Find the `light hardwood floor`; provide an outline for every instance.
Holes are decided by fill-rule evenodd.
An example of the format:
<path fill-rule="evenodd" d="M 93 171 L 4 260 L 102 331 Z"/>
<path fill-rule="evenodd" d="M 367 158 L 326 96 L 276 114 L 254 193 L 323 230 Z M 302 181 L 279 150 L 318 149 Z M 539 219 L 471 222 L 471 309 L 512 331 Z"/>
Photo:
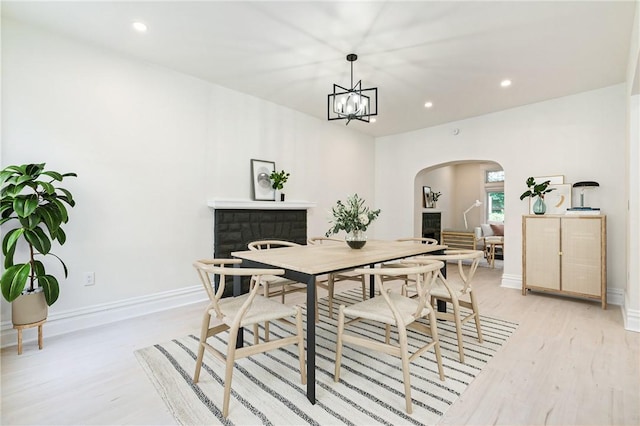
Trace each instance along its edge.
<path fill-rule="evenodd" d="M 566 425 L 638 425 L 640 421 L 640 334 L 623 330 L 620 308 L 609 304 L 609 310 L 601 310 L 598 303 L 536 294 L 523 297 L 518 290 L 499 288 L 501 269 L 478 268 L 476 285 L 482 314 L 498 317 L 520 323 L 518 329 L 503 348 L 442 418 L 441 424 Z M 1 411 L 0 423 L 4 425 L 24 424 L 39 425 L 145 424 L 149 425 L 176 424 L 134 357 L 133 350 L 198 331 L 204 304 L 176 309 L 57 337 L 47 337 L 45 328 L 44 350 L 38 351 L 36 342 L 26 342 L 23 355 L 17 356 L 15 346 L 2 349 Z M 303 294 L 289 296 L 288 301 L 303 298 Z M 358 285 L 345 283 L 345 289 Z"/>

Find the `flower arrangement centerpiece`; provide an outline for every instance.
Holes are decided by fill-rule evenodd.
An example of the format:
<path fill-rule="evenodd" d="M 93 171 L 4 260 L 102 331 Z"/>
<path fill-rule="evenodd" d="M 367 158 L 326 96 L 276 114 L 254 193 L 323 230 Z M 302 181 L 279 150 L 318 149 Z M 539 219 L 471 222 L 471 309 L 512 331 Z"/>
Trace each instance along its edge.
<path fill-rule="evenodd" d="M 532 209 L 535 214 L 544 214 L 546 211 L 546 206 L 544 202 L 544 195 L 556 189 L 557 188 L 547 188 L 550 184 L 550 180 L 548 180 L 538 184 L 533 177 L 529 177 L 526 182 L 527 188 L 529 189 L 519 196 L 521 201 L 528 197 L 537 197 L 537 200 L 535 201 Z"/>
<path fill-rule="evenodd" d="M 332 209 L 332 213 L 333 219 L 329 222 L 334 225 L 325 233 L 327 237 L 342 231 L 347 233 L 346 240 L 350 247 L 355 248 L 362 248 L 366 242 L 366 237 L 364 234 L 371 222 L 377 218 L 380 213 L 380 209 L 372 210 L 368 207 L 364 205 L 365 200 L 360 198 L 356 193 L 352 196 L 348 197 L 345 204 L 340 199 Z"/>

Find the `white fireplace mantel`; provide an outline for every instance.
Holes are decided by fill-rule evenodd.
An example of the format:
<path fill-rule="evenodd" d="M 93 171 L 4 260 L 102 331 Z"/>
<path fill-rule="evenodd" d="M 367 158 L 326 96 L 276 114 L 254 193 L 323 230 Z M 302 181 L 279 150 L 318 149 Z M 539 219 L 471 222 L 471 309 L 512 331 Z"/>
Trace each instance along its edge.
<path fill-rule="evenodd" d="M 208 207 L 215 209 L 244 209 L 267 210 L 297 210 L 308 209 L 316 206 L 316 202 L 300 201 L 257 201 L 241 199 L 214 199 L 207 202 Z"/>

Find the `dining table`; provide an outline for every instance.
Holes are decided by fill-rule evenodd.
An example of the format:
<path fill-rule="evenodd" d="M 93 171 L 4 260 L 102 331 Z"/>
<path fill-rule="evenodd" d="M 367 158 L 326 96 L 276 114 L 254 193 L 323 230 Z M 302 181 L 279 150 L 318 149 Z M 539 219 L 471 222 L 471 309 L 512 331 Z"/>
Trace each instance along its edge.
<path fill-rule="evenodd" d="M 375 267 L 380 264 L 420 255 L 442 251 L 448 247 L 440 245 L 382 240 L 370 240 L 360 249 L 352 249 L 345 243 L 310 245 L 304 245 L 293 247 L 284 247 L 266 250 L 253 251 L 249 250 L 232 252 L 232 256 L 243 261 L 235 267 L 279 268 L 285 270 L 284 277 L 294 281 L 306 284 L 306 311 L 307 327 L 306 331 L 307 349 L 306 365 L 307 371 L 307 398 L 314 405 L 316 401 L 315 387 L 316 352 L 315 333 L 315 320 L 316 278 L 321 275 L 340 272 L 362 267 Z M 240 295 L 242 291 L 241 280 L 234 280 L 234 295 Z M 375 296 L 374 276 L 370 276 L 370 298 Z M 239 335 L 238 344 L 242 344 L 243 338 Z"/>

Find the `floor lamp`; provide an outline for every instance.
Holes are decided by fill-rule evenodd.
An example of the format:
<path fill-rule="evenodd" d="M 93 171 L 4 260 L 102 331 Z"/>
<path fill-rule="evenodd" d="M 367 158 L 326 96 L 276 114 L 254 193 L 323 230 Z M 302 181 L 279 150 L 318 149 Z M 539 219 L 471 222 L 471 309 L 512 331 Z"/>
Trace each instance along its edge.
<path fill-rule="evenodd" d="M 472 209 L 476 207 L 479 207 L 482 203 L 480 200 L 476 200 L 469 208 L 464 211 L 463 215 L 465 227 L 465 229 L 468 229 L 467 219 L 466 214 Z"/>

